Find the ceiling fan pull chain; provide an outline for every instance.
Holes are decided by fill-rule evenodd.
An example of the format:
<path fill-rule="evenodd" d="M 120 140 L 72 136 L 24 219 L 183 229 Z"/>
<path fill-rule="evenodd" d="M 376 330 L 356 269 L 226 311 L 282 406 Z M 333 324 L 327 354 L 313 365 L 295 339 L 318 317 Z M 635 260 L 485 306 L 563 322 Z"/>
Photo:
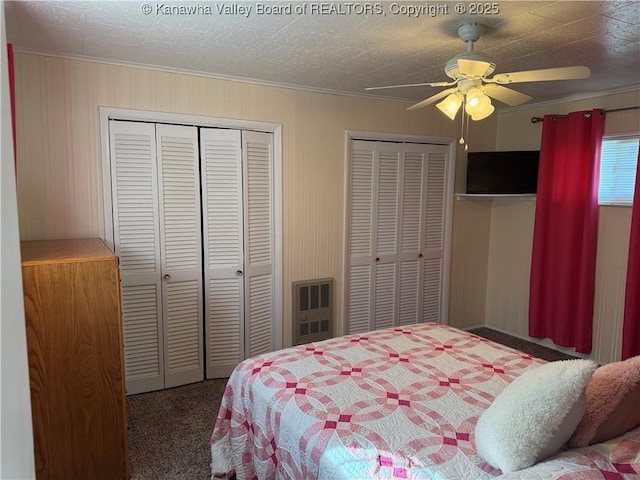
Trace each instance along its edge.
<path fill-rule="evenodd" d="M 468 115 L 467 117 L 465 135 L 465 136 L 468 140 L 469 136 L 469 121 L 470 119 Z M 468 151 L 469 147 L 468 142 L 465 141 L 465 152 Z M 462 111 L 463 116 L 464 116 L 466 112 Z"/>
<path fill-rule="evenodd" d="M 465 113 L 464 109 L 464 105 L 467 99 L 463 99 L 463 102 L 461 112 L 461 135 L 459 140 L 459 144 L 461 144 L 461 145 L 465 143 L 464 136 L 464 113 Z"/>

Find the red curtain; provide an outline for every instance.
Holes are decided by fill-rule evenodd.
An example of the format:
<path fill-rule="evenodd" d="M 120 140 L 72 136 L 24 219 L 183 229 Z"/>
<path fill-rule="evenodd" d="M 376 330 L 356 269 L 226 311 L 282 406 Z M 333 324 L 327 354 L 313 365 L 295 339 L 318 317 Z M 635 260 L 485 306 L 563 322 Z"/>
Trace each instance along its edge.
<path fill-rule="evenodd" d="M 640 154 L 639 154 L 632 213 L 630 241 L 628 263 L 626 288 L 623 333 L 622 360 L 636 355 L 640 355 Z"/>
<path fill-rule="evenodd" d="M 576 112 L 560 117 L 548 115 L 544 117 L 538 180 L 530 285 L 529 324 L 529 335 L 538 338 L 550 338 L 555 344 L 574 348 L 580 353 L 590 353 L 592 346 L 592 330 L 598 215 L 598 188 L 600 153 L 605 120 L 600 109 L 591 112 Z"/>

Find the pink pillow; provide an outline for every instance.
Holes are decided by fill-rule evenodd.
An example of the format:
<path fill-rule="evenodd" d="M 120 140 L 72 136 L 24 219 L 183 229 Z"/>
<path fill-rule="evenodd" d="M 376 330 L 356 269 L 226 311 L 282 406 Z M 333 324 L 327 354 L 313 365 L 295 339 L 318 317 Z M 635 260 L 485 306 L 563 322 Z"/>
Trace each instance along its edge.
<path fill-rule="evenodd" d="M 573 448 L 583 447 L 615 438 L 640 425 L 640 411 L 638 407 L 640 400 L 640 355 L 620 362 L 616 362 L 605 365 L 596 370 L 586 388 L 587 405 L 585 413 L 568 444 Z"/>

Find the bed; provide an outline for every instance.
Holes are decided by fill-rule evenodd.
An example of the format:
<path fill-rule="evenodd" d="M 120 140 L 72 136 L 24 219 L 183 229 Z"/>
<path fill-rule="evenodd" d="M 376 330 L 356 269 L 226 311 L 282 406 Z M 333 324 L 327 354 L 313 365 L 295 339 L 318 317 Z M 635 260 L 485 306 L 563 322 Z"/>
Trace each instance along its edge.
<path fill-rule="evenodd" d="M 636 480 L 640 471 L 640 427 L 614 440 L 584 448 L 563 451 L 526 469 L 506 474 L 486 463 L 475 449 L 475 427 L 478 419 L 505 387 L 523 373 L 547 362 L 455 328 L 431 323 L 425 323 L 355 335 L 294 347 L 248 359 L 237 366 L 228 382 L 211 439 L 212 478 L 263 479 L 447 479 L 482 480 L 489 479 Z"/>

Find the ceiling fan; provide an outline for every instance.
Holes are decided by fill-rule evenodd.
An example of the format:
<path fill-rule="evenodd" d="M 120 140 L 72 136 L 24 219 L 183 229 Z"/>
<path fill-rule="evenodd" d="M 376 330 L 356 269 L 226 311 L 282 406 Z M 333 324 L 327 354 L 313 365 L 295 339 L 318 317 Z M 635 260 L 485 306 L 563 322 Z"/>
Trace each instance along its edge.
<path fill-rule="evenodd" d="M 453 120 L 462 105 L 472 120 L 481 120 L 489 116 L 495 109 L 491 102 L 491 98 L 511 106 L 519 105 L 532 99 L 532 97 L 504 86 L 514 83 L 579 79 L 589 78 L 591 72 L 588 66 L 574 66 L 496 74 L 492 78 L 487 78 L 495 71 L 496 65 L 492 59 L 483 53 L 474 51 L 473 46 L 485 30 L 481 23 L 468 23 L 460 26 L 457 31 L 458 35 L 467 45 L 467 51 L 457 55 L 447 62 L 444 71 L 453 80 L 449 82 L 434 82 L 366 88 L 365 90 L 373 90 L 422 86 L 443 87 L 450 87 L 408 108 L 412 110 L 428 106 L 439 100 L 445 99 L 436 105 L 443 113 Z"/>

